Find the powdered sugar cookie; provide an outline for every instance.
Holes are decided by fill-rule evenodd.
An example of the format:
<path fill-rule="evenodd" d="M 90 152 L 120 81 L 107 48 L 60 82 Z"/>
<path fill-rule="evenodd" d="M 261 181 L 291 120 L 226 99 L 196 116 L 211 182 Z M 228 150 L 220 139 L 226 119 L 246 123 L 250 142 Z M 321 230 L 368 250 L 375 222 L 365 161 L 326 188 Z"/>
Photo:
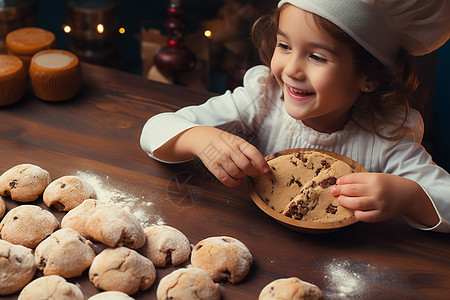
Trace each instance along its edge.
<path fill-rule="evenodd" d="M 82 291 L 74 284 L 67 282 L 63 277 L 56 275 L 50 275 L 37 278 L 24 287 L 19 295 L 18 300 L 26 300 L 47 299 L 70 300 L 85 300 Z"/>
<path fill-rule="evenodd" d="M 285 278 L 275 280 L 270 283 L 263 288 L 260 293 L 258 300 L 318 300 L 323 299 L 322 292 L 317 286 L 307 282 L 301 280 L 295 277 Z"/>
<path fill-rule="evenodd" d="M 97 241 L 102 243 L 111 247 L 123 246 L 135 249 L 141 248 L 144 245 L 146 238 L 144 231 L 138 220 L 130 213 L 118 206 L 114 205 L 106 206 L 97 209 L 97 211 L 88 218 L 85 225 L 86 232 Z"/>
<path fill-rule="evenodd" d="M 179 230 L 170 226 L 164 225 L 154 225 L 144 229 L 146 237 L 146 242 L 144 247 L 139 251 L 153 262 L 156 267 L 165 267 L 167 263 L 175 266 L 185 262 L 189 257 L 191 251 L 189 239 Z"/>
<path fill-rule="evenodd" d="M 69 228 L 65 228 L 56 231 L 37 246 L 35 250 L 35 258 L 37 266 L 42 271 L 45 276 L 52 275 L 58 275 L 65 278 L 75 277 L 81 275 L 91 264 L 95 256 L 92 243 L 88 240 L 84 238 L 74 230 Z"/>
<path fill-rule="evenodd" d="M 44 191 L 43 198 L 44 203 L 49 207 L 53 206 L 60 211 L 69 211 L 77 206 L 87 199 L 94 199 L 97 197 L 95 189 L 85 180 L 77 176 L 63 176 L 51 182 Z"/>
<path fill-rule="evenodd" d="M 0 268 L 1 272 L 0 281 L 0 295 L 7 295 L 16 292 L 30 282 L 34 275 L 36 270 L 36 267 L 33 254 L 31 249 L 20 245 L 15 245 L 3 240 L 0 240 Z"/>
<path fill-rule="evenodd" d="M 92 214 L 96 212 L 98 208 L 104 206 L 101 202 L 95 199 L 87 199 L 79 205 L 73 209 L 68 212 L 63 218 L 61 222 L 61 228 L 70 228 L 78 232 L 82 236 L 87 239 L 94 239 L 86 232 L 85 227 L 87 220 Z"/>
<path fill-rule="evenodd" d="M 5 196 L 10 196 L 12 200 L 23 202 L 30 202 L 38 199 L 50 182 L 51 178 L 48 172 L 40 167 L 32 164 L 20 164 L 4 172 L 0 177 L 0 195 Z"/>
<path fill-rule="evenodd" d="M 214 282 L 209 274 L 204 270 L 193 267 L 189 268 L 185 268 L 176 270 L 162 278 L 157 289 L 157 300 L 164 300 L 171 299 L 176 300 L 213 300 L 220 299 L 221 295 L 219 284 Z"/>
<path fill-rule="evenodd" d="M 110 291 L 120 291 L 130 295 L 135 293 L 140 290 L 147 290 L 154 282 L 156 278 L 156 271 L 152 262 L 147 258 L 140 254 L 135 250 L 124 247 L 107 248 L 95 257 L 89 270 L 89 280 L 99 289 Z"/>
<path fill-rule="evenodd" d="M 126 294 L 122 292 L 116 291 L 105 291 L 107 292 L 102 292 L 95 295 L 87 299 L 90 300 L 131 300 L 135 299 Z"/>
<path fill-rule="evenodd" d="M 10 210 L 3 219 L 0 224 L 0 234 L 1 238 L 14 244 L 22 245 L 29 248 L 34 248 L 43 240 L 53 233 L 53 232 L 60 227 L 58 221 L 54 215 L 48 211 L 34 205 L 21 205 Z"/>
<path fill-rule="evenodd" d="M 191 260 L 192 266 L 205 270 L 212 278 L 214 282 L 227 281 L 233 284 L 242 281 L 249 271 L 253 261 L 252 255 L 247 247 L 241 242 L 234 238 L 226 236 L 220 236 L 207 238 L 197 243 L 192 252 Z"/>

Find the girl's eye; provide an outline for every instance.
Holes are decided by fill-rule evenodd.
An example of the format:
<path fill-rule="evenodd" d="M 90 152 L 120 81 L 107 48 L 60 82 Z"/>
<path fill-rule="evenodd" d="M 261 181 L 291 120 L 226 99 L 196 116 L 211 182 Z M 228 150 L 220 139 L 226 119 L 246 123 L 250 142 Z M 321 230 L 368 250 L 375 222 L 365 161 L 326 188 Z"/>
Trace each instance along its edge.
<path fill-rule="evenodd" d="M 328 60 L 322 57 L 315 54 L 311 54 L 310 57 L 313 61 L 320 63 L 326 63 Z"/>
<path fill-rule="evenodd" d="M 290 46 L 289 46 L 286 44 L 280 42 L 277 44 L 277 48 L 278 46 L 281 50 L 285 51 L 287 51 L 291 50 Z"/>

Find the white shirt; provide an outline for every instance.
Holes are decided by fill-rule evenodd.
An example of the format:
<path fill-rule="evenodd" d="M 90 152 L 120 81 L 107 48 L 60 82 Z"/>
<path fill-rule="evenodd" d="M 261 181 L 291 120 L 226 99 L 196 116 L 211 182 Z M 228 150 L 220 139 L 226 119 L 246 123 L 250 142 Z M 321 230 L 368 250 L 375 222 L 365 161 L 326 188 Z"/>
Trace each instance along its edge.
<path fill-rule="evenodd" d="M 284 107 L 284 102 L 280 100 L 281 90 L 275 80 L 268 80 L 272 72 L 265 66 L 256 66 L 246 72 L 243 86 L 219 96 L 210 99 L 202 105 L 185 107 L 176 112 L 164 113 L 153 116 L 144 126 L 141 137 L 141 146 L 151 157 L 160 160 L 153 155 L 154 151 L 178 134 L 194 126 L 205 125 L 216 127 L 242 136 L 257 147 L 264 156 L 284 149 L 301 148 L 323 149 L 344 155 L 363 165 L 370 172 L 389 173 L 407 178 L 419 183 L 430 198 L 440 217 L 440 222 L 431 229 L 407 219 L 410 225 L 420 229 L 446 232 L 450 232 L 450 175 L 443 169 L 433 163 L 431 157 L 421 145 L 424 130 L 422 118 L 417 111 L 412 110 L 406 124 L 412 129 L 400 140 L 390 141 L 382 138 L 357 126 L 353 121 L 349 121 L 343 130 L 329 134 L 316 131 L 288 115 Z"/>

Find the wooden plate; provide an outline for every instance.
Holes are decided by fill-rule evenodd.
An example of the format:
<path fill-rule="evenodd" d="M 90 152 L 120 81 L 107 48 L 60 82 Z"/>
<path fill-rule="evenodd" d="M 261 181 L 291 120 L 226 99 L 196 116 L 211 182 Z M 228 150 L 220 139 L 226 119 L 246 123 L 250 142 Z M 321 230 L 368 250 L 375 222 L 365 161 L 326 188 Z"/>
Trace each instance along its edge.
<path fill-rule="evenodd" d="M 320 233 L 325 233 L 334 231 L 357 222 L 354 216 L 334 222 L 329 222 L 303 221 L 288 217 L 276 211 L 266 204 L 259 196 L 255 189 L 253 180 L 249 178 L 248 183 L 248 187 L 251 198 L 258 207 L 267 214 L 283 225 L 291 229 L 304 233 L 311 233 L 315 234 Z M 324 150 L 299 148 L 297 149 L 290 149 L 277 152 L 266 156 L 267 161 L 283 155 L 308 151 L 314 151 L 326 154 L 332 157 L 343 161 L 353 167 L 358 172 L 368 172 L 363 166 L 349 158 L 340 154 Z"/>

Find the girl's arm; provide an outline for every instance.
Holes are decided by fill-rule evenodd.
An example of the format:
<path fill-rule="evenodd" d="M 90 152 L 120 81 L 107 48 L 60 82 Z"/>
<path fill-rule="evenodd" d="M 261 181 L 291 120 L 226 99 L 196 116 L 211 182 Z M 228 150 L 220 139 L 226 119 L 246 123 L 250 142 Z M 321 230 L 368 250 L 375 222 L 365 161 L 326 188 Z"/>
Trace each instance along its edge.
<path fill-rule="evenodd" d="M 208 126 L 195 126 L 179 134 L 154 151 L 154 156 L 162 160 L 169 161 L 182 161 L 191 159 L 195 157 L 199 157 L 208 169 L 224 184 L 231 187 L 238 186 L 242 178 L 247 175 L 254 177 L 269 171 L 269 167 L 263 156 L 258 149 L 243 139 L 239 137 L 216 128 Z"/>
<path fill-rule="evenodd" d="M 355 173 L 339 178 L 336 186 L 332 187 L 332 194 L 338 196 L 338 200 L 341 205 L 350 209 L 355 210 L 355 216 L 358 220 L 366 222 L 378 222 L 390 219 L 399 215 L 403 215 L 409 218 L 415 222 L 431 228 L 438 224 L 440 219 L 429 197 L 418 183 L 412 180 L 395 175 L 380 173 Z"/>

